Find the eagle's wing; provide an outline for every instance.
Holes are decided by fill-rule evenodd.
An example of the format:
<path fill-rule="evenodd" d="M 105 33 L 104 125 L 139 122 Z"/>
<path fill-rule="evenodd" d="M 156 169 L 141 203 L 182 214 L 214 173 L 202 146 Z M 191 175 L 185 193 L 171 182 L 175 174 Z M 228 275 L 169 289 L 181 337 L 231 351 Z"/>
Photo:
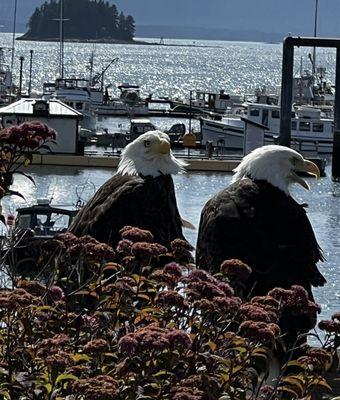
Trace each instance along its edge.
<path fill-rule="evenodd" d="M 143 178 L 136 176 L 122 176 L 117 174 L 104 184 L 78 214 L 71 225 L 69 230 L 77 236 L 90 235 L 100 241 L 116 245 L 120 239 L 119 230 L 126 225 L 130 225 L 150 230 L 153 234 L 156 241 L 162 244 L 168 244 L 172 240 L 179 237 L 183 239 L 181 221 L 177 207 L 173 183 L 171 176 L 163 176 L 156 178 Z"/>
<path fill-rule="evenodd" d="M 143 179 L 136 176 L 122 176 L 117 174 L 110 179 L 100 187 L 96 193 L 79 212 L 73 221 L 69 229 L 73 233 L 77 236 L 90 235 L 100 241 L 106 242 L 117 241 L 117 232 L 122 226 L 123 221 L 127 222 L 123 225 L 129 225 L 128 221 L 132 219 L 132 215 L 138 207 L 138 202 L 132 206 L 131 199 L 134 195 L 143 184 Z"/>
<path fill-rule="evenodd" d="M 311 285 L 321 285 L 326 282 L 318 270 L 316 264 L 322 257 L 310 223 L 303 208 L 290 197 L 286 196 L 283 192 L 267 183 L 256 182 L 246 179 L 233 185 L 214 196 L 205 206 L 201 215 L 196 252 L 197 264 L 201 267 L 216 271 L 225 259 L 237 258 L 248 264 L 254 269 L 248 284 L 250 290 L 256 282 L 257 294 L 264 294 L 274 287 L 289 287 L 295 284 L 303 285 L 311 295 Z"/>

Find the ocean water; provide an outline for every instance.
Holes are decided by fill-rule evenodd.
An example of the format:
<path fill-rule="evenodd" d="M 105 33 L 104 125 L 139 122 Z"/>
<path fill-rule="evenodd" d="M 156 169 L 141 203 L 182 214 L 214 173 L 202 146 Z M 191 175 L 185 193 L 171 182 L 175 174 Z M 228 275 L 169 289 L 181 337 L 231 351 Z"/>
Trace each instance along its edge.
<path fill-rule="evenodd" d="M 137 84 L 141 86 L 142 95 L 153 93 L 154 97 L 163 96 L 187 98 L 191 89 L 217 90 L 224 89 L 228 92 L 237 93 L 252 93 L 256 87 L 266 86 L 270 90 L 276 90 L 280 83 L 282 44 L 234 42 L 174 40 L 170 42 L 178 46 L 87 44 L 65 43 L 65 61 L 67 74 L 88 77 L 88 71 L 86 67 L 91 51 L 95 51 L 95 70 L 100 71 L 111 59 L 118 57 L 119 61 L 106 72 L 105 84 L 112 84 L 113 89 L 122 82 Z M 319 266 L 328 281 L 325 287 L 314 290 L 315 296 L 322 307 L 321 319 L 328 317 L 340 309 L 340 185 L 331 181 L 329 165 L 326 170 L 327 176 L 317 181 L 310 179 L 311 190 L 307 191 L 299 187 L 292 187 L 293 196 L 300 202 L 305 202 L 309 204 L 308 214 L 320 245 L 327 260 Z M 62 167 L 30 167 L 28 171 L 36 181 L 36 186 L 22 176 L 16 176 L 13 188 L 24 194 L 26 202 L 18 198 L 5 199 L 4 206 L 5 212 L 13 211 L 19 206 L 34 203 L 37 198 L 47 197 L 53 199 L 52 204 L 65 205 L 72 205 L 80 198 L 85 201 L 91 197 L 97 188 L 114 174 L 114 170 Z M 231 174 L 201 172 L 174 176 L 179 208 L 182 216 L 198 227 L 201 208 L 212 195 L 230 183 Z M 21 42 L 17 41 L 15 53 L 15 80 L 18 81 L 18 58 L 24 55 L 24 88 L 28 83 L 29 49 L 34 50 L 33 69 L 33 89 L 41 92 L 43 82 L 52 80 L 57 76 L 58 64 L 58 43 Z M 328 79 L 334 83 L 335 55 L 333 50 L 323 49 L 317 52 L 317 64 L 326 67 Z M 308 54 L 312 49 L 296 49 L 295 56 L 296 72 L 299 68 L 310 69 Z M 101 118 L 98 122 L 98 127 L 108 127 L 112 129 L 128 123 L 127 120 Z M 11 47 L 11 35 L 0 33 L 0 47 Z M 186 238 L 195 246 L 197 231 L 185 231 Z M 155 122 L 163 129 L 176 121 L 162 119 Z M 6 50 L 6 57 L 10 63 L 10 52 Z M 159 40 L 150 38 L 150 42 Z"/>

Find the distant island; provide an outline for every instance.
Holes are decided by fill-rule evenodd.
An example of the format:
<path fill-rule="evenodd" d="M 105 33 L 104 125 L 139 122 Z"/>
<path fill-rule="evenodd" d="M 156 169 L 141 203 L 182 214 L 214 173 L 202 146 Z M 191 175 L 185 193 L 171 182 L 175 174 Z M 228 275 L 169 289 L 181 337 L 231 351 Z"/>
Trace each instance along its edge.
<path fill-rule="evenodd" d="M 119 12 L 116 6 L 102 0 L 64 0 L 63 5 L 63 17 L 65 20 L 63 25 L 64 37 L 65 41 L 86 41 L 114 43 L 134 43 L 135 26 L 135 22 L 133 17 L 129 15 L 125 16 L 123 12 Z M 28 22 L 28 31 L 18 40 L 59 40 L 60 36 L 60 2 L 57 0 L 51 0 L 36 8 Z"/>

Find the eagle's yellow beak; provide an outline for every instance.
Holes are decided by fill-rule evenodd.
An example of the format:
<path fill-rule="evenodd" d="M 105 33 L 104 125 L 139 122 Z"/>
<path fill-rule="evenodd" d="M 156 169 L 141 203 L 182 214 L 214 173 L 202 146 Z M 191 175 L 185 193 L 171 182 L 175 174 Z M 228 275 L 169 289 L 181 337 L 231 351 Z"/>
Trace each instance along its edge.
<path fill-rule="evenodd" d="M 302 167 L 301 172 L 305 172 L 313 175 L 318 179 L 320 179 L 320 171 L 317 165 L 311 161 L 305 160 Z"/>
<path fill-rule="evenodd" d="M 294 172 L 302 172 L 314 175 L 317 179 L 320 179 L 320 171 L 317 165 L 314 163 L 308 160 L 304 160 L 304 162 L 300 165 L 296 166 L 291 174 L 291 178 L 296 182 L 306 189 L 309 190 L 310 188 L 307 182 L 301 177 Z"/>
<path fill-rule="evenodd" d="M 159 144 L 159 153 L 164 154 L 169 154 L 171 149 L 171 147 L 170 143 L 166 140 L 161 140 Z"/>

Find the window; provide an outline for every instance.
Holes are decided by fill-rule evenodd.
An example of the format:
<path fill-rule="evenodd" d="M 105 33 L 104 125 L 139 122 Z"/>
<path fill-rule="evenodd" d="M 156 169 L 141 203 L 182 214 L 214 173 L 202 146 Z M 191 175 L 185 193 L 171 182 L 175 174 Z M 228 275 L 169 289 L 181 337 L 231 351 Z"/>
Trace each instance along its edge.
<path fill-rule="evenodd" d="M 76 105 L 76 109 L 78 110 L 82 110 L 83 108 L 83 104 L 81 102 L 78 102 L 74 105 Z"/>
<path fill-rule="evenodd" d="M 312 131 L 315 132 L 323 132 L 324 130 L 324 128 L 323 123 L 313 123 L 312 127 Z"/>
<path fill-rule="evenodd" d="M 254 116 L 255 117 L 260 115 L 260 110 L 258 109 L 251 109 L 250 112 L 250 116 Z"/>
<path fill-rule="evenodd" d="M 277 119 L 280 118 L 280 111 L 278 110 L 272 110 L 272 118 L 273 118 Z"/>
<path fill-rule="evenodd" d="M 310 122 L 300 122 L 299 127 L 300 127 L 300 131 L 310 131 L 310 124 L 311 126 Z"/>
<path fill-rule="evenodd" d="M 297 122 L 296 121 L 292 121 L 291 124 L 291 128 L 292 130 L 296 130 L 297 128 Z"/>

